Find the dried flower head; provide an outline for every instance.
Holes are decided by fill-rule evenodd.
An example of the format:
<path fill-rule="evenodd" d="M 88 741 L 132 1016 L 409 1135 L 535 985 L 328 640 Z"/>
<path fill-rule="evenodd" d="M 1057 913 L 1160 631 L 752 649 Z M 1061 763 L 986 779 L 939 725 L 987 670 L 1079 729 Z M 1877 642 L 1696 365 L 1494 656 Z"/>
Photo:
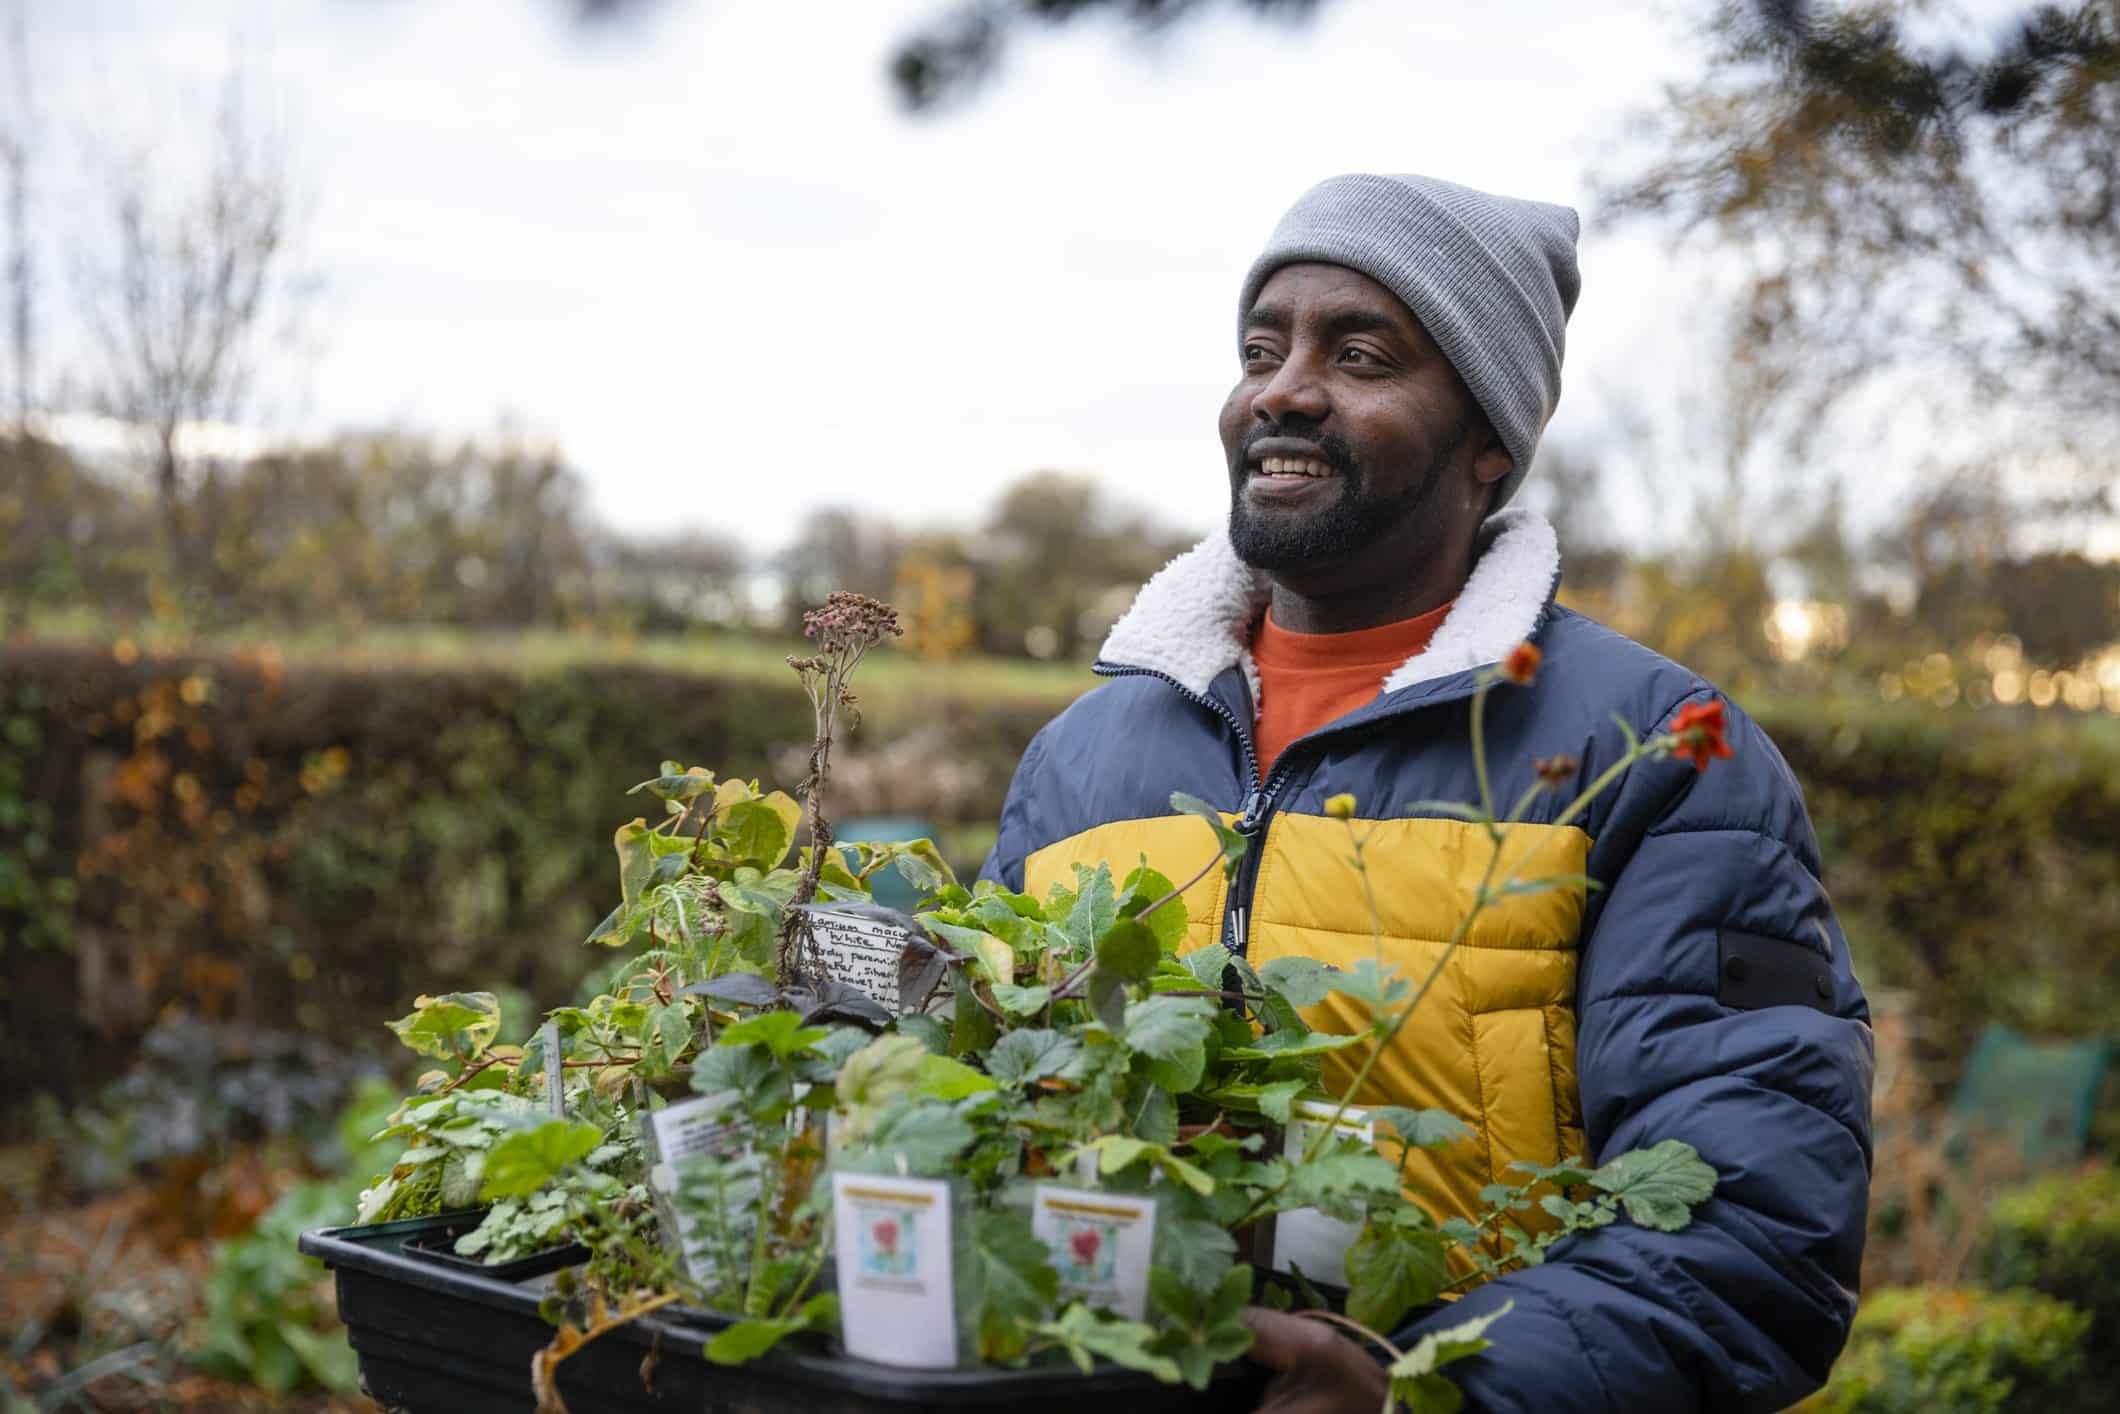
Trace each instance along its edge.
<path fill-rule="evenodd" d="M 1533 682 L 1541 660 L 1541 651 L 1529 641 L 1519 644 L 1509 652 L 1500 665 L 1499 673 L 1502 678 L 1521 686 L 1528 686 Z"/>
<path fill-rule="evenodd" d="M 869 596 L 846 591 L 830 593 L 825 606 L 804 614 L 804 633 L 829 652 L 873 646 L 888 636 L 894 637 L 902 635 L 897 612 L 893 607 Z"/>
<path fill-rule="evenodd" d="M 1541 785 L 1547 788 L 1556 788 L 1564 784 L 1577 773 L 1580 763 L 1577 757 L 1563 753 L 1535 759 L 1534 770 Z"/>
<path fill-rule="evenodd" d="M 1692 761 L 1698 771 L 1705 772 L 1711 759 L 1727 759 L 1734 754 L 1726 738 L 1725 702 L 1717 697 L 1708 701 L 1689 704 L 1680 710 L 1673 719 L 1668 735 L 1672 741 L 1671 754 L 1678 759 Z"/>

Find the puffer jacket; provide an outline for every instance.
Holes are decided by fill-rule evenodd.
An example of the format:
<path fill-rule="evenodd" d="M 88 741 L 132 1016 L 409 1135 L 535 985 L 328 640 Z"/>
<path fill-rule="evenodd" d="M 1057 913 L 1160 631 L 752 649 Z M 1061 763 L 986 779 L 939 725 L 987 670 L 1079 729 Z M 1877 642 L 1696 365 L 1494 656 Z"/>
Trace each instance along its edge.
<path fill-rule="evenodd" d="M 1872 1050 L 1867 1008 L 1821 880 L 1819 852 L 1795 779 L 1765 734 L 1733 705 L 1726 735 L 1735 755 L 1700 773 L 1684 761 L 1639 762 L 1576 823 L 1553 824 L 1574 788 L 1541 793 L 1510 836 L 1505 863 L 1534 853 L 1522 876 L 1585 873 L 1602 887 L 1517 896 L 1483 914 L 1358 1100 L 1448 1109 L 1476 1126 L 1473 1140 L 1415 1156 L 1409 1174 L 1444 1216 L 1471 1211 L 1484 1184 L 1512 1179 L 1511 1161 L 1607 1156 L 1674 1137 L 1692 1144 L 1720 1176 L 1716 1193 L 1683 1231 L 1665 1234 L 1623 1222 L 1555 1244 L 1546 1263 L 1490 1281 L 1403 1336 L 1514 1303 L 1488 1354 L 1452 1367 L 1473 1408 L 1502 1411 L 1778 1410 L 1822 1384 L 1853 1317 L 1869 1187 Z M 1082 863 L 1131 867 L 1141 856 L 1171 878 L 1188 879 L 1214 850 L 1205 826 L 1167 803 L 1180 790 L 1221 806 L 1252 844 L 1233 882 L 1213 871 L 1185 895 L 1194 946 L 1220 940 L 1256 963 L 1293 953 L 1345 966 L 1371 954 L 1370 914 L 1329 796 L 1354 794 L 1388 963 L 1422 978 L 1467 910 L 1489 854 L 1484 832 L 1432 804 L 1478 798 L 1468 722 L 1477 671 L 1529 639 L 1544 655 L 1535 684 L 1490 692 L 1484 732 L 1495 800 L 1513 803 L 1533 781 L 1537 757 L 1573 754 L 1586 782 L 1627 749 L 1616 715 L 1644 733 L 1666 729 L 1679 709 L 1715 696 L 1701 678 L 1551 600 L 1560 568 L 1551 526 L 1515 508 L 1488 522 L 1473 574 L 1427 649 L 1387 677 L 1376 700 L 1292 744 L 1261 780 L 1251 739 L 1258 685 L 1246 646 L 1268 588 L 1216 535 L 1156 575 L 1110 634 L 1095 669 L 1111 681 L 1079 699 L 1037 735 L 1018 766 L 985 876 L 1038 893 Z M 1307 1014 L 1313 1025 L 1344 1033 L 1367 1019 L 1337 995 Z"/>

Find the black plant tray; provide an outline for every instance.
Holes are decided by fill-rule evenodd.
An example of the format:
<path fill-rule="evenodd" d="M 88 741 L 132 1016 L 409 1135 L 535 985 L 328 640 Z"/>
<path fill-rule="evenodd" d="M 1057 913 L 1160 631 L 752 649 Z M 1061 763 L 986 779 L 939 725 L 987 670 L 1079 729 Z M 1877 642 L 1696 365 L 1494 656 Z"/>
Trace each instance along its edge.
<path fill-rule="evenodd" d="M 461 1214 L 441 1215 L 432 1220 L 422 1219 L 422 1229 L 401 1239 L 401 1249 L 414 1257 L 507 1282 L 519 1282 L 583 1262 L 590 1256 L 587 1248 L 574 1242 L 503 1263 L 487 1263 L 458 1254 L 454 1248 L 458 1239 L 475 1229 L 484 1214 L 476 1210 Z"/>
<path fill-rule="evenodd" d="M 1268 1374 L 1248 1361 L 1224 1365 L 1206 1391 L 1164 1385 L 1135 1372 L 1105 1365 L 1086 1375 L 1067 1364 L 1023 1370 L 904 1370 L 816 1350 L 780 1352 L 736 1368 L 707 1363 L 700 1348 L 728 1319 L 692 1311 L 675 1317 L 666 1309 L 617 1329 L 578 1351 L 561 1365 L 558 1384 L 572 1414 L 684 1411 L 688 1414 L 861 1414 L 933 1409 L 1039 1414 L 1080 1414 L 1087 1400 L 1118 1410 L 1151 1409 L 1179 1414 L 1251 1414 Z M 531 1360 L 553 1333 L 536 1308 L 550 1285 L 549 1273 L 511 1282 L 407 1241 L 464 1223 L 466 1215 L 454 1214 L 366 1226 L 316 1229 L 302 1234 L 299 1248 L 335 1270 L 339 1311 L 359 1360 L 364 1389 L 386 1410 L 412 1414 L 526 1414 L 532 1407 Z M 642 1384 L 643 1361 L 655 1351 L 650 1385 Z"/>

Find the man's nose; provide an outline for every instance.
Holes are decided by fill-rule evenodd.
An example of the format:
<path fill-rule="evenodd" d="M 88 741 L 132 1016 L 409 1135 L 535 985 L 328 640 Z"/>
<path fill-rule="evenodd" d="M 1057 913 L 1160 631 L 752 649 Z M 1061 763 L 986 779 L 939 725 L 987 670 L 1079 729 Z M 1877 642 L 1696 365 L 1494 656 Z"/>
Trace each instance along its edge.
<path fill-rule="evenodd" d="M 1330 410 L 1321 370 L 1312 359 L 1291 357 L 1280 366 L 1266 384 L 1254 395 L 1252 406 L 1255 416 L 1262 422 L 1279 425 L 1291 413 L 1321 423 Z"/>

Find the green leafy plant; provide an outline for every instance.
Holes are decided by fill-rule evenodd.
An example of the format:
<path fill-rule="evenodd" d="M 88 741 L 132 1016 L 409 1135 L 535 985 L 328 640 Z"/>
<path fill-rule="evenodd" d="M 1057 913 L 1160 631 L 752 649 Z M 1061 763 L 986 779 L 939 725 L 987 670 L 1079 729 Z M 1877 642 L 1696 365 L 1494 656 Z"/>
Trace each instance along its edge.
<path fill-rule="evenodd" d="M 853 704 L 848 675 L 892 621 L 874 602 L 836 595 L 812 626 L 825 652 L 795 661 L 819 714 L 804 803 L 672 761 L 637 788 L 665 802 L 662 822 L 632 821 L 617 832 L 621 901 L 588 941 L 636 951 L 602 994 L 556 1011 L 523 1045 L 499 1044 L 498 1005 L 484 992 L 425 997 L 392 1027 L 407 1045 L 439 1062 L 385 1131 L 410 1147 L 363 1199 L 364 1221 L 487 1201 L 494 1206 L 458 1251 L 493 1256 L 571 1238 L 593 1254 L 546 1302 L 559 1331 L 537 1366 L 542 1408 L 560 1408 L 552 1371 L 590 1339 L 673 1300 L 738 1317 L 705 1350 L 712 1361 L 751 1360 L 792 1336 L 835 1327 L 836 1301 L 817 1285 L 828 1248 L 833 1167 L 958 1179 L 971 1191 L 970 1262 L 981 1296 L 974 1348 L 981 1361 L 1104 1360 L 1195 1387 L 1250 1346 L 1241 1312 L 1263 1293 L 1239 1240 L 1276 1215 L 1312 1207 L 1359 1230 L 1342 1271 L 1309 1275 L 1346 1287 L 1344 1326 L 1388 1354 L 1395 1397 L 1415 1411 L 1456 1407 L 1444 1366 L 1487 1347 L 1490 1316 L 1398 1350 L 1381 1332 L 1456 1286 L 1541 1260 L 1552 1241 L 1624 1220 L 1671 1231 L 1713 1190 L 1714 1173 L 1678 1141 L 1586 1165 L 1521 1166 L 1523 1182 L 1494 1186 L 1473 1218 L 1439 1222 L 1406 1187 L 1405 1169 L 1336 1124 L 1484 910 L 1509 897 L 1594 882 L 1503 867 L 1506 838 L 1535 798 L 1572 778 L 1574 763 L 1551 762 L 1505 815 L 1489 795 L 1481 727 L 1491 691 L 1531 681 L 1537 654 L 1528 644 L 1483 676 L 1470 708 L 1480 800 L 1434 807 L 1481 826 L 1493 851 L 1466 918 L 1423 977 L 1402 976 L 1382 949 L 1345 972 L 1299 957 L 1255 967 L 1218 944 L 1187 952 L 1186 887 L 1218 868 L 1234 872 L 1249 844 L 1207 803 L 1179 795 L 1171 805 L 1204 821 L 1213 849 L 1183 886 L 1147 865 L 1082 867 L 1038 898 L 984 882 L 963 886 L 929 843 L 835 848 L 819 806 L 837 712 Z M 1060 1177 L 1158 1200 L 1158 1222 L 1144 1319 L 1060 1300 L 1059 1271 L 1022 1209 L 1022 1181 Z M 902 944 L 892 996 L 872 996 L 826 974 L 809 937 L 814 902 L 895 930 Z M 721 1137 L 674 1166 L 675 1187 L 656 1203 L 634 1135 L 644 1116 L 689 1090 Z M 1641 759 L 1727 755 L 1717 703 L 1630 748 L 1561 812 L 1566 825 Z M 1464 1142 L 1471 1129 L 1447 1112 L 1386 1107 L 1369 1114 L 1406 1152 Z M 1301 1013 L 1336 992 L 1367 1003 L 1374 1021 L 1353 1035 L 1314 1030 Z M 888 867 L 912 884 L 921 901 L 910 916 L 876 906 L 868 884 Z M 1284 1153 L 1278 1137 L 1305 1099 L 1333 1107 L 1301 1152 Z M 1365 839 L 1344 796 L 1327 810 L 1349 824 L 1351 863 L 1366 893 Z M 1361 1056 L 1337 1095 L 1321 1086 L 1322 1056 Z M 1550 1219 L 1531 1237 L 1516 1217 L 1536 1206 Z"/>
<path fill-rule="evenodd" d="M 1992 1208 L 1990 1234 L 1983 1260 L 1987 1280 L 1999 1287 L 2025 1287 L 2069 1303 L 2091 1319 L 2090 1335 L 2085 1345 L 2088 1372 L 2085 1389 L 2109 1393 L 2120 1374 L 2120 1167 L 2108 1166 L 2054 1174 L 2005 1194 Z"/>
<path fill-rule="evenodd" d="M 1867 1296 L 1856 1317 L 1848 1347 L 1835 1367 L 1828 1387 L 1798 1407 L 1816 1414 L 1987 1414 L 2008 1409 L 2088 1409 L 2105 1405 L 2079 1402 L 2084 1340 L 2091 1318 L 2063 1302 L 2029 1291 L 1986 1292 L 1977 1289 L 1916 1287 L 1889 1289 Z"/>

